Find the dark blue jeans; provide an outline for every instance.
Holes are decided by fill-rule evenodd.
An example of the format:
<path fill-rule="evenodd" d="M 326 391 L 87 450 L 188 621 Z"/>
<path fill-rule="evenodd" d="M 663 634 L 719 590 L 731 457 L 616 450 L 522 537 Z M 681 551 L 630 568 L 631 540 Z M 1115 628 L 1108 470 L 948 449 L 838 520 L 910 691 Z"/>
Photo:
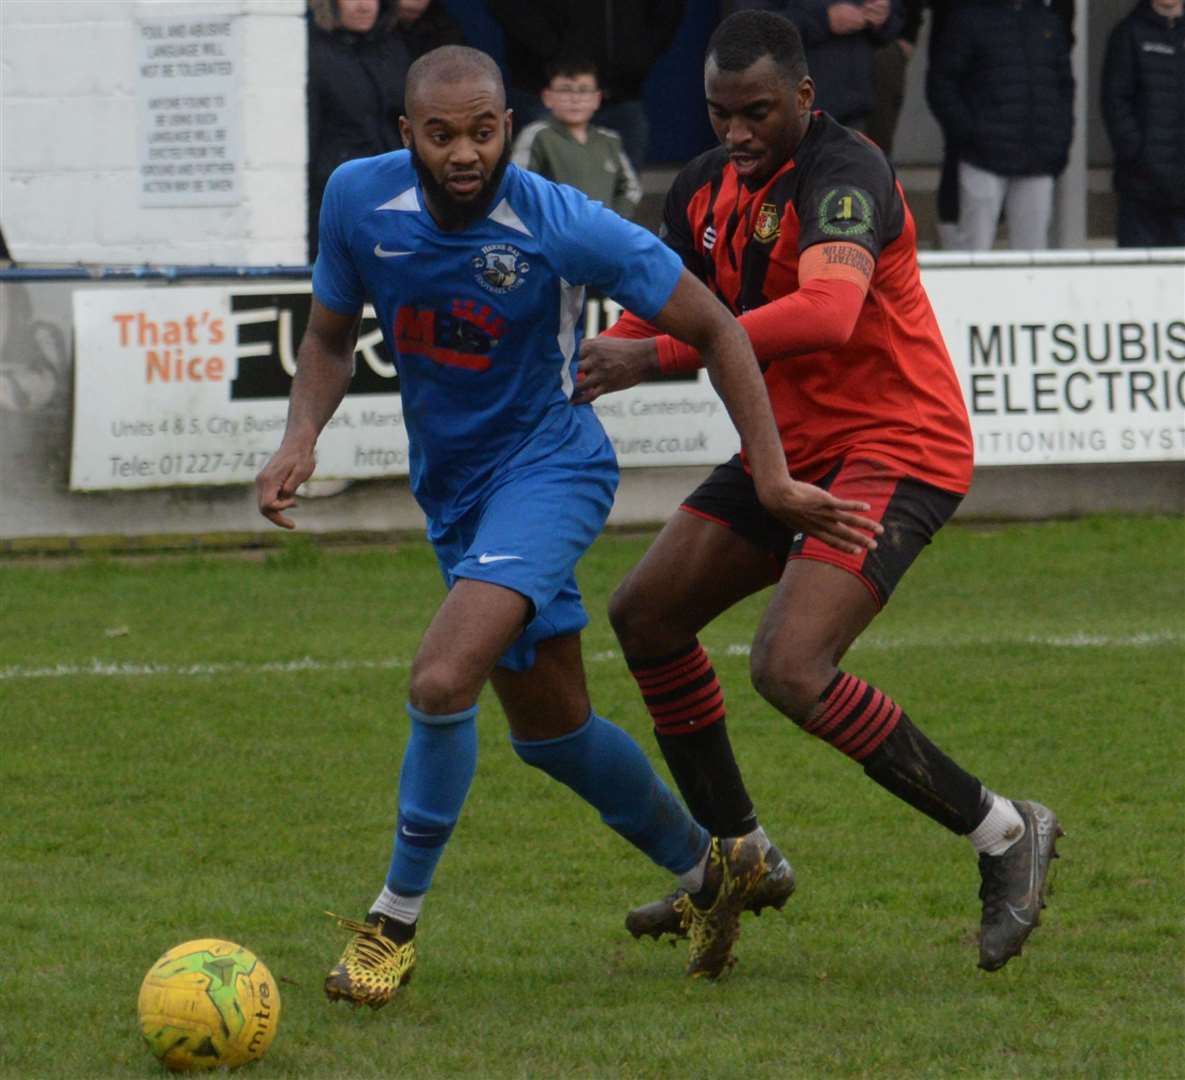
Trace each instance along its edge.
<path fill-rule="evenodd" d="M 1185 209 L 1163 207 L 1156 203 L 1120 193 L 1118 197 L 1117 218 L 1117 241 L 1119 247 L 1148 247 L 1185 246 Z"/>

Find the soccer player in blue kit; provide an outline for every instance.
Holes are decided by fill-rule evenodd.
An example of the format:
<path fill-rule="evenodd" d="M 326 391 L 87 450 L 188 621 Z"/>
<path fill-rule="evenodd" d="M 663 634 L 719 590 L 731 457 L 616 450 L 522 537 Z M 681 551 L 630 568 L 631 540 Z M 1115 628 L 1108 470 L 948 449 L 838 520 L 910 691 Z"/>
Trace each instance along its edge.
<path fill-rule="evenodd" d="M 416 919 L 475 772 L 477 699 L 489 679 L 509 721 L 512 745 L 521 759 L 570 787 L 599 811 L 604 822 L 677 878 L 694 900 L 687 973 L 714 979 L 728 969 L 746 894 L 763 870 L 761 847 L 750 841 L 709 837 L 664 784 L 632 737 L 591 709 L 582 666 L 579 632 L 587 622 L 573 568 L 604 525 L 617 484 L 617 467 L 610 443 L 590 407 L 571 404 L 584 285 L 592 285 L 699 349 L 748 451 L 762 503 L 782 519 L 847 551 L 875 546 L 876 525 L 860 515 L 867 506 L 791 480 L 761 376 L 744 331 L 664 243 L 577 192 L 508 165 L 510 117 L 497 65 L 477 50 L 451 45 L 424 55 L 410 69 L 401 128 L 406 150 L 346 163 L 330 179 L 323 203 L 310 321 L 299 351 L 283 442 L 256 480 L 259 509 L 274 523 L 291 529 L 296 488 L 314 473 L 314 444 L 349 388 L 360 311 L 370 299 L 396 361 L 410 446 L 410 480 L 449 590 L 428 626 L 413 662 L 408 687 L 410 730 L 400 773 L 394 849 L 388 876 L 364 921 L 338 920 L 353 936 L 324 984 L 328 998 L 379 1007 L 389 1001 L 414 968 Z"/>

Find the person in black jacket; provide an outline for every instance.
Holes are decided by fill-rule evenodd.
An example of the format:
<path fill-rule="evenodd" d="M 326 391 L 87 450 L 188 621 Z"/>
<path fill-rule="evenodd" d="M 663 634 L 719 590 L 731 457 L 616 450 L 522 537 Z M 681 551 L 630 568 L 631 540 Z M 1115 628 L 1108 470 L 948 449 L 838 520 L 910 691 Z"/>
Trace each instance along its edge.
<path fill-rule="evenodd" d="M 398 0 L 396 10 L 398 31 L 403 39 L 413 60 L 433 49 L 446 45 L 464 45 L 464 35 L 460 24 L 447 11 L 442 0 Z"/>
<path fill-rule="evenodd" d="M 976 251 L 993 247 L 1001 210 L 1006 209 L 1012 248 L 1047 248 L 1055 178 L 1065 169 L 1072 139 L 1074 78 L 1071 67 L 1071 33 L 1063 14 L 1051 0 L 959 0 L 948 14 L 932 54 L 927 81 L 927 99 L 959 162 L 959 246 Z"/>
<path fill-rule="evenodd" d="M 781 15 L 793 22 L 801 34 L 816 90 L 815 105 L 846 126 L 863 131 L 876 103 L 873 69 L 875 49 L 899 38 L 905 23 L 904 0 L 741 0 L 735 6 L 740 10 L 765 10 Z"/>
<path fill-rule="evenodd" d="M 308 30 L 308 243 L 310 263 L 316 256 L 319 212 L 325 185 L 336 167 L 347 160 L 379 154 L 402 148 L 397 119 L 403 110 L 404 85 L 411 58 L 405 43 L 396 30 L 396 0 L 310 0 Z"/>
<path fill-rule="evenodd" d="M 505 32 L 506 66 L 509 78 L 508 102 L 514 110 L 515 132 L 547 114 L 540 101 L 541 90 L 548 84 L 547 65 L 559 56 L 576 55 L 587 57 L 596 64 L 605 101 L 591 122 L 620 133 L 627 156 L 639 169 L 646 164 L 650 127 L 642 99 L 642 83 L 659 56 L 671 45 L 686 7 L 686 0 L 488 0 L 488 7 Z"/>
<path fill-rule="evenodd" d="M 1142 0 L 1113 30 L 1108 41 L 1102 81 L 1103 114 L 1114 153 L 1114 182 L 1118 197 L 1117 239 L 1120 247 L 1185 246 L 1185 17 L 1183 0 Z"/>
<path fill-rule="evenodd" d="M 930 5 L 927 0 L 903 0 L 904 18 L 901 30 L 897 37 L 880 45 L 875 51 L 872 66 L 875 97 L 874 108 L 868 117 L 865 133 L 892 159 L 893 141 L 905 94 L 907 68 L 917 41 L 925 10 Z"/>

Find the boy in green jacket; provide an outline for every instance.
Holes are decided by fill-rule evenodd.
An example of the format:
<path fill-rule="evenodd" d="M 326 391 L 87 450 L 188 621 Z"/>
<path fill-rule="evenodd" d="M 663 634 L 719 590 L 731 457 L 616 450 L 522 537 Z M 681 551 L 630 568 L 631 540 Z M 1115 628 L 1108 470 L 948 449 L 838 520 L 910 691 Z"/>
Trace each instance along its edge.
<path fill-rule="evenodd" d="M 517 166 L 540 174 L 553 181 L 573 186 L 628 219 L 632 217 L 641 200 L 642 192 L 634 169 L 625 154 L 620 136 L 612 130 L 590 124 L 590 120 L 603 101 L 595 64 L 582 58 L 555 61 L 548 69 L 549 82 L 540 95 L 550 115 L 525 127 L 515 141 L 512 160 Z"/>

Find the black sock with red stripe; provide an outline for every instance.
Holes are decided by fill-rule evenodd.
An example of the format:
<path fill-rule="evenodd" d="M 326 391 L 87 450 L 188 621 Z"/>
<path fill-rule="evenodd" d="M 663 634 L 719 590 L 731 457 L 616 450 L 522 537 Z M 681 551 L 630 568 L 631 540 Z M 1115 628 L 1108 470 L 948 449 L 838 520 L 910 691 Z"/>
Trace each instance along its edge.
<path fill-rule="evenodd" d="M 727 732 L 723 694 L 710 660 L 697 640 L 664 658 L 628 661 L 653 721 L 656 739 L 684 800 L 695 819 L 715 836 L 743 836 L 757 827 L 757 819 L 734 756 Z"/>
<path fill-rule="evenodd" d="M 982 821 L 991 804 L 983 785 L 932 744 L 895 702 L 877 688 L 856 677 L 840 671 L 821 695 L 820 705 L 803 725 L 805 731 L 820 737 L 863 765 L 867 775 L 887 790 L 958 835 L 969 833 Z"/>

